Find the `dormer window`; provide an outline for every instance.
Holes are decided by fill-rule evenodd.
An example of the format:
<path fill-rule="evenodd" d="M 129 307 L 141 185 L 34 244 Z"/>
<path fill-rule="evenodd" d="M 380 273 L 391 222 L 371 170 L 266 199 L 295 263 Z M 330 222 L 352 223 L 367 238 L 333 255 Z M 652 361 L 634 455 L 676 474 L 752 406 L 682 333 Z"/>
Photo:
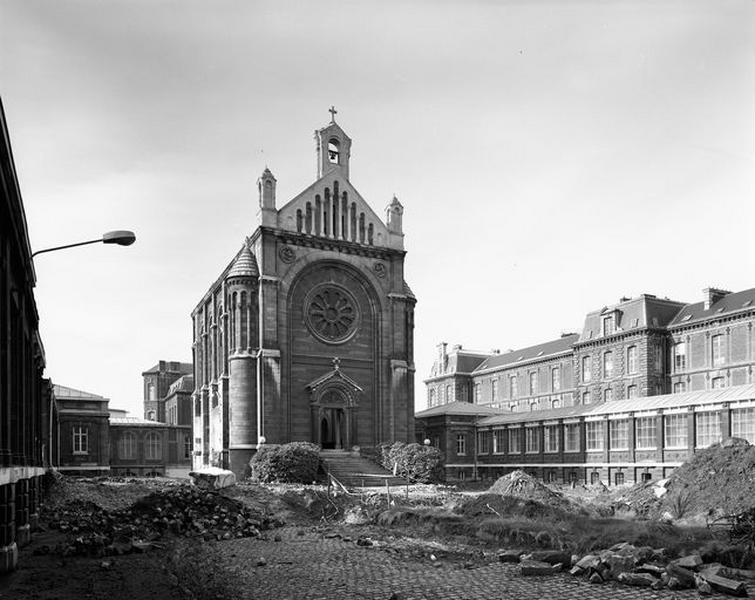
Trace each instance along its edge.
<path fill-rule="evenodd" d="M 610 315 L 603 318 L 603 335 L 605 336 L 612 335 L 615 331 L 615 322 L 614 315 Z"/>
<path fill-rule="evenodd" d="M 340 164 L 340 142 L 335 138 L 331 138 L 328 143 L 328 158 L 331 164 Z"/>

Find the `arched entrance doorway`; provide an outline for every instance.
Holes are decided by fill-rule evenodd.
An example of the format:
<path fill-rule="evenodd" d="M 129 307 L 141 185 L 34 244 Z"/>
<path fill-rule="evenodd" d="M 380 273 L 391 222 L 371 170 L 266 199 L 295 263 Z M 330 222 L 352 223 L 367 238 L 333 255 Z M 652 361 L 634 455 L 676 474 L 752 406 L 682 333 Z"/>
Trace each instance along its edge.
<path fill-rule="evenodd" d="M 351 406 L 347 394 L 341 390 L 333 388 L 324 392 L 313 406 L 315 420 L 313 431 L 316 437 L 313 441 L 319 444 L 324 449 L 348 449 L 353 445 L 352 434 L 353 429 L 351 421 Z"/>

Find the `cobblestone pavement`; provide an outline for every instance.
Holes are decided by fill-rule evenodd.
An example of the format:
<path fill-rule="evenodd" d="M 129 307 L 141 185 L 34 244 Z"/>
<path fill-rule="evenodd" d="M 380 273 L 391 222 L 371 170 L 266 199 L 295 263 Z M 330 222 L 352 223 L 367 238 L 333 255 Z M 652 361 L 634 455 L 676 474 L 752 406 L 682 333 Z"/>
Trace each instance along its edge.
<path fill-rule="evenodd" d="M 471 567 L 463 561 L 432 561 L 426 558 L 392 552 L 389 544 L 369 547 L 358 546 L 354 541 L 329 538 L 318 532 L 288 527 L 278 531 L 279 540 L 240 539 L 219 544 L 225 563 L 235 576 L 243 580 L 247 600 L 316 600 L 351 599 L 388 600 L 393 593 L 398 593 L 401 600 L 466 600 L 539 599 L 578 600 L 604 599 L 631 600 L 639 599 L 688 600 L 701 598 L 696 591 L 655 591 L 611 584 L 595 585 L 567 574 L 535 577 L 521 577 L 515 565 L 496 563 L 493 555 Z M 716 594 L 707 598 L 731 598 Z M 258 565 L 262 557 L 266 564 Z"/>

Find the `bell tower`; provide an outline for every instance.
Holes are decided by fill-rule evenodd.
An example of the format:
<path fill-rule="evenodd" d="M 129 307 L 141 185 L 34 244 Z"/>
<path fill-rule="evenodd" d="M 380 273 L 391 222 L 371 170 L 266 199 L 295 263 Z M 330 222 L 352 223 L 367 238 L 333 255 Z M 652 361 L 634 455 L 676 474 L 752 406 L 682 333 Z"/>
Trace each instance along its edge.
<path fill-rule="evenodd" d="M 335 121 L 336 109 L 331 106 L 331 122 L 325 127 L 315 131 L 315 136 L 317 155 L 317 179 L 333 171 L 338 171 L 341 176 L 349 180 L 349 165 L 351 140 Z"/>

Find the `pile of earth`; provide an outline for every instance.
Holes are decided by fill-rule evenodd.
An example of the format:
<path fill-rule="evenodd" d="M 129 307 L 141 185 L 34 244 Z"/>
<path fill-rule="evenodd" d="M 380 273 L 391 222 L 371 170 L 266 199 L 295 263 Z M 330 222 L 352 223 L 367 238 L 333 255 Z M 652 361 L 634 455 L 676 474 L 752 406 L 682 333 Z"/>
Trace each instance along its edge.
<path fill-rule="evenodd" d="M 538 479 L 521 470 L 516 470 L 498 479 L 489 489 L 489 493 L 505 497 L 510 497 L 528 501 L 534 501 L 557 509 L 568 510 L 573 508 L 573 504 L 559 492 L 550 488 Z"/>
<path fill-rule="evenodd" d="M 65 554 L 100 555 L 122 554 L 137 550 L 144 551 L 167 533 L 185 536 L 197 536 L 207 540 L 217 540 L 241 537 L 258 537 L 261 531 L 281 524 L 266 516 L 256 513 L 242 503 L 218 492 L 203 490 L 185 484 L 154 492 L 136 501 L 128 508 L 108 510 L 89 500 L 74 500 L 63 506 L 44 507 L 42 516 L 50 528 L 59 530 L 67 535 L 66 547 L 56 549 Z"/>
<path fill-rule="evenodd" d="M 667 484 L 668 493 L 664 495 L 661 501 L 661 512 L 667 511 L 675 518 L 696 515 L 704 515 L 710 518 L 714 518 L 726 515 L 736 515 L 755 509 L 755 446 L 750 445 L 745 439 L 730 438 L 700 451 L 673 472 Z"/>

